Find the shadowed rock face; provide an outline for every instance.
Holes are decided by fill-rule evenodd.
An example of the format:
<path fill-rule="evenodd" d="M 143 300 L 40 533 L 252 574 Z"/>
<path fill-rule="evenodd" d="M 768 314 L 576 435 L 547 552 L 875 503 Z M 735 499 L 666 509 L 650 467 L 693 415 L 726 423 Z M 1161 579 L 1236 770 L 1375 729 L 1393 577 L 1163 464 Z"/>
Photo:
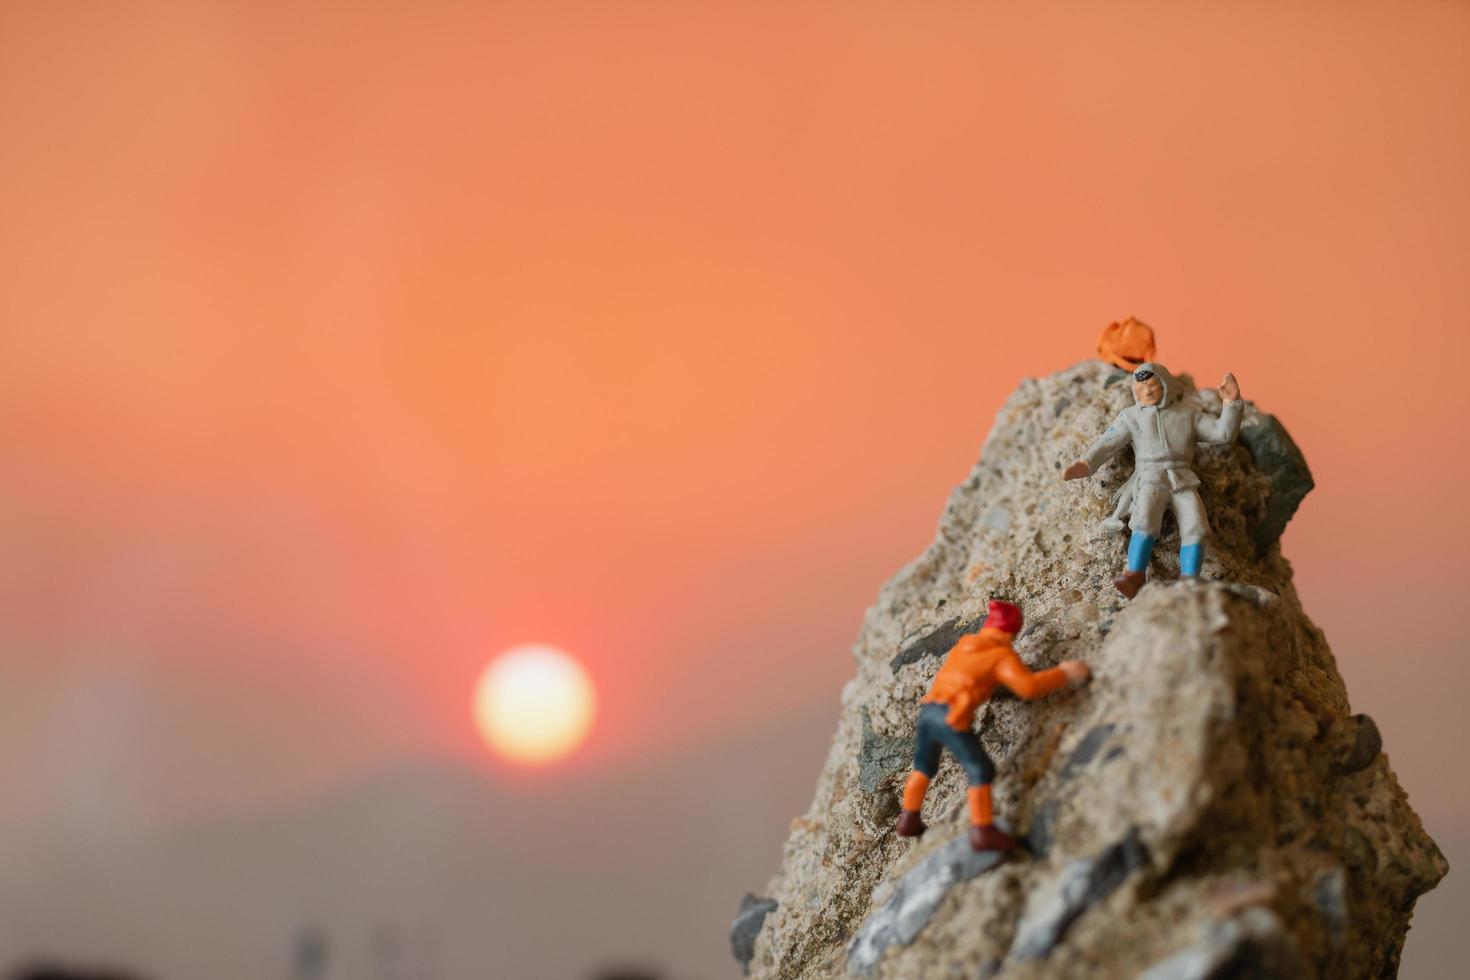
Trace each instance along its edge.
<path fill-rule="evenodd" d="M 1252 539 L 1258 555 L 1263 555 L 1277 542 L 1300 503 L 1315 485 L 1304 456 L 1279 421 L 1271 415 L 1257 415 L 1250 424 L 1242 426 L 1240 438 L 1250 452 L 1256 469 L 1268 476 L 1272 484 L 1264 513 L 1252 532 Z"/>
<path fill-rule="evenodd" d="M 1167 522 L 1147 587 L 1129 604 L 1109 584 L 1121 567 L 1125 537 L 1098 528 L 1132 463 L 1125 458 L 1086 481 L 1064 484 L 1059 474 L 1132 398 L 1118 371 L 1095 361 L 1022 385 L 1002 409 L 977 465 L 948 503 L 934 544 L 883 588 L 854 649 L 858 676 L 843 690 L 844 709 L 811 811 L 795 822 L 748 965 L 753 977 L 786 978 L 850 975 L 1044 977 L 1380 976 L 1394 972 L 1414 900 L 1442 877 L 1447 865 L 1397 786 L 1371 719 L 1353 715 L 1326 641 L 1303 613 L 1276 540 L 1311 483 L 1305 462 L 1278 423 L 1248 406 L 1243 430 L 1260 434 L 1250 446 L 1202 447 L 1196 465 L 1213 528 L 1202 584 L 1177 583 L 1177 534 Z M 964 778 L 948 756 L 924 807 L 931 831 L 916 843 L 891 832 L 918 703 L 953 637 L 979 619 L 992 596 L 1020 602 L 1029 622 L 1016 647 L 1034 669 L 1079 656 L 1096 672 L 1092 686 L 1028 704 L 1002 693 L 977 715 L 977 730 L 998 767 L 995 795 L 998 820 L 1028 834 L 1033 853 L 980 860 L 965 857 Z M 1218 397 L 1184 380 L 1188 400 L 1217 412 Z"/>

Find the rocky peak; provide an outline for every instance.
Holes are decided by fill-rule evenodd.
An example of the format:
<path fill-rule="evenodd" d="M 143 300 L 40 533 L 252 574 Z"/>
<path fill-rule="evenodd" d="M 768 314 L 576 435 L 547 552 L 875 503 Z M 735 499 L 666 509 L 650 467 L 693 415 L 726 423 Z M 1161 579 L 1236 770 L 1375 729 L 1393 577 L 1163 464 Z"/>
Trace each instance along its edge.
<path fill-rule="evenodd" d="M 795 821 L 752 944 L 747 921 L 739 952 L 752 976 L 779 978 L 830 976 L 1097 977 L 1205 978 L 1233 969 L 1257 976 L 1378 976 L 1394 972 L 1414 901 L 1448 870 L 1387 765 L 1372 719 L 1353 714 L 1326 640 L 1301 609 L 1277 538 L 1313 483 L 1305 461 L 1279 422 L 1248 404 L 1237 445 L 1200 448 L 1195 465 L 1212 525 L 1202 585 L 1178 581 L 1178 533 L 1167 520 L 1146 587 L 1130 604 L 1110 584 L 1122 565 L 1127 535 L 1100 527 L 1133 464 L 1127 453 L 1089 480 L 1064 483 L 1059 475 L 1133 398 L 1124 371 L 1090 362 L 1021 385 L 1002 408 L 974 469 L 949 498 L 934 543 L 883 587 L 853 649 L 858 671 L 842 692 L 843 713 L 810 811 Z M 976 728 L 996 767 L 997 821 L 1028 837 L 1030 852 L 1000 858 L 967 849 L 964 776 L 947 756 L 924 807 L 931 830 L 915 843 L 893 835 L 901 783 L 908 770 L 918 703 L 955 638 L 978 627 L 991 597 L 1020 603 L 1028 621 L 1015 646 L 1033 670 L 1080 657 L 1095 671 L 1091 686 L 1028 703 L 1000 693 L 977 715 Z M 1186 401 L 1218 413 L 1219 395 L 1182 377 Z"/>

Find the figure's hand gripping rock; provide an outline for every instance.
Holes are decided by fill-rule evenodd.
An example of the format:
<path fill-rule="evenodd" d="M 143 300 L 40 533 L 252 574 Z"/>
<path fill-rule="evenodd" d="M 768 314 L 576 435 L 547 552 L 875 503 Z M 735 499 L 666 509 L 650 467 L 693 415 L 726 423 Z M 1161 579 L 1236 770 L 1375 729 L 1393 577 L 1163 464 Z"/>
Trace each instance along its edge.
<path fill-rule="evenodd" d="M 1058 668 L 1066 678 L 1068 687 L 1074 688 L 1084 686 L 1091 680 L 1091 670 L 1085 662 L 1078 660 L 1068 660 L 1059 664 Z"/>

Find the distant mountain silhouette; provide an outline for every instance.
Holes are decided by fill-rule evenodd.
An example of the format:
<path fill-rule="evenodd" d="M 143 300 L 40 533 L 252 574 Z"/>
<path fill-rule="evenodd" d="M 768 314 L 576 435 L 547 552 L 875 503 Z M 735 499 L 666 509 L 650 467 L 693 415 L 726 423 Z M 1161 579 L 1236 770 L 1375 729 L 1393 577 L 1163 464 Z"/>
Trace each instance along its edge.
<path fill-rule="evenodd" d="M 672 977 L 734 976 L 725 932 L 743 891 L 761 889 L 791 820 L 810 803 L 810 787 L 828 748 L 836 704 L 741 738 L 632 769 L 552 783 L 512 794 L 471 769 L 436 763 L 391 768 L 297 809 L 256 819 L 230 818 L 101 847 L 54 831 L 10 838 L 0 846 L 0 948 L 17 958 L 66 957 L 121 964 L 159 980 L 253 980 L 291 976 L 293 940 L 308 926 L 325 939 L 325 978 L 562 978 L 587 976 L 611 962 L 655 963 Z"/>

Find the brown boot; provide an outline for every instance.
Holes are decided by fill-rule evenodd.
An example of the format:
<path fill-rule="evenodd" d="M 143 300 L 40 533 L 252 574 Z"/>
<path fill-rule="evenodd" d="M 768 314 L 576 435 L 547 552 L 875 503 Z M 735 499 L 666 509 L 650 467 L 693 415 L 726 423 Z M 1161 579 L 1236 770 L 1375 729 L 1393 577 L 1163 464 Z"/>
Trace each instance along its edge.
<path fill-rule="evenodd" d="M 1127 571 L 1113 579 L 1113 583 L 1119 592 L 1129 599 L 1134 598 L 1146 581 L 1146 572 L 1140 571 L 1136 572 Z"/>
<path fill-rule="evenodd" d="M 903 809 L 897 822 L 896 831 L 897 835 L 903 837 L 918 837 L 923 835 L 927 828 L 921 818 L 920 812 L 916 810 Z"/>
<path fill-rule="evenodd" d="M 1015 849 L 1018 845 L 1018 840 L 991 824 L 971 824 L 969 832 L 969 837 L 972 848 L 976 851 L 990 851 L 1007 852 Z"/>

